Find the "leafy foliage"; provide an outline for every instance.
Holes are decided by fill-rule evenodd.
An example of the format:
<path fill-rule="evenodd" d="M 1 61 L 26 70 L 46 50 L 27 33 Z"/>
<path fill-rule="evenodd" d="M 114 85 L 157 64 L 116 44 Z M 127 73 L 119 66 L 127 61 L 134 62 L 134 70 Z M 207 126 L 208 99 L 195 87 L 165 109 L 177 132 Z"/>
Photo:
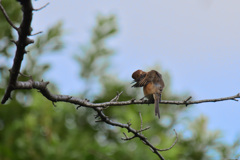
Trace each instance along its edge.
<path fill-rule="evenodd" d="M 83 54 L 81 55 L 77 55 L 76 58 L 81 68 L 81 74 L 80 72 L 81 77 L 89 80 L 89 79 L 97 76 L 101 76 L 105 71 L 109 64 L 108 57 L 114 53 L 113 50 L 105 46 L 105 42 L 107 38 L 113 35 L 117 32 L 117 28 L 115 16 L 112 15 L 104 17 L 99 15 L 97 18 L 97 24 L 95 28 L 94 26 L 93 33 L 90 44 L 88 47 L 83 48 Z"/>

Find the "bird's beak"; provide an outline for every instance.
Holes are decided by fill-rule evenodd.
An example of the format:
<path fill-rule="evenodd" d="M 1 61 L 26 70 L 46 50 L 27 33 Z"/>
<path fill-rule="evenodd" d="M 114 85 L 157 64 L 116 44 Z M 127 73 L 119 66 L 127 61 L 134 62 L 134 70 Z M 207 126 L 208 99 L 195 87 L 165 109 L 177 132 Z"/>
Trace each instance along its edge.
<path fill-rule="evenodd" d="M 130 84 L 132 84 L 136 82 L 134 79 Z"/>

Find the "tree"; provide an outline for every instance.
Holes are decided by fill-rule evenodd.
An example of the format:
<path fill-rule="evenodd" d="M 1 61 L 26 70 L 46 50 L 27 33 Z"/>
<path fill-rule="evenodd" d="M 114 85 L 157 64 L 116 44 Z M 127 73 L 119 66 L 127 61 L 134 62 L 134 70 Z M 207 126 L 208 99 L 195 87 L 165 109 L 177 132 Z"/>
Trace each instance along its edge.
<path fill-rule="evenodd" d="M 185 118 L 179 120 L 178 115 L 184 110 L 184 106 L 177 107 L 173 107 L 175 101 L 185 105 L 193 103 L 195 101 L 179 101 L 183 96 L 173 95 L 170 91 L 170 86 L 167 86 L 162 99 L 169 99 L 176 100 L 165 105 L 161 105 L 161 110 L 164 114 L 163 120 L 168 123 L 160 122 L 153 116 L 152 107 L 147 105 L 146 101 L 132 100 L 140 95 L 134 90 L 129 90 L 129 82 L 121 82 L 112 75 L 108 75 L 106 71 L 108 67 L 108 59 L 114 52 L 105 46 L 105 39 L 117 32 L 116 20 L 114 16 L 99 16 L 93 31 L 93 35 L 89 46 L 84 49 L 82 55 L 76 55 L 81 68 L 81 78 L 85 78 L 85 83 L 99 83 L 101 90 L 99 95 L 91 94 L 88 88 L 77 96 L 92 99 L 97 99 L 91 103 L 86 100 L 81 99 L 80 108 L 76 111 L 70 104 L 58 103 L 56 108 L 52 107 L 52 103 L 35 91 L 22 91 L 14 92 L 13 99 L 6 105 L 1 107 L 0 117 L 2 126 L 2 134 L 0 136 L 0 155 L 1 159 L 43 159 L 84 159 L 152 159 L 157 157 L 146 150 L 146 146 L 138 140 L 132 140 L 122 144 L 120 132 L 126 132 L 126 130 L 115 127 L 111 127 L 103 123 L 95 123 L 94 114 L 98 113 L 101 121 L 106 122 L 102 114 L 109 116 L 110 120 L 114 120 L 131 125 L 130 127 L 141 129 L 141 119 L 137 110 L 142 110 L 143 114 L 141 115 L 144 127 L 149 125 L 152 128 L 143 132 L 144 136 L 149 137 L 149 141 L 155 146 L 162 148 L 171 146 L 174 136 L 171 130 Z M 240 145 L 237 142 L 231 147 L 218 141 L 220 133 L 206 130 L 206 118 L 201 117 L 189 125 L 191 134 L 190 138 L 186 138 L 180 133 L 177 145 L 166 153 L 160 153 L 167 159 L 211 159 L 211 153 L 205 152 L 217 152 L 222 159 L 231 157 L 237 153 L 233 150 Z M 25 82 L 30 82 L 36 79 L 41 79 L 42 75 L 49 68 L 49 64 L 38 64 L 38 58 L 45 55 L 45 45 L 52 44 L 49 48 L 53 51 L 61 48 L 50 41 L 61 39 L 61 25 L 57 25 L 38 38 L 27 54 L 27 63 L 23 68 L 18 80 Z M 114 98 L 116 91 L 124 91 L 121 95 L 117 94 L 120 102 L 130 101 L 131 106 L 120 106 L 116 107 L 100 108 L 92 107 L 96 104 L 100 104 L 108 101 Z M 6 83 L 8 80 L 8 74 L 4 74 L 9 66 L 6 65 L 1 71 L 2 82 Z M 49 98 L 45 89 L 38 88 L 43 95 Z M 58 98 L 60 96 L 51 95 L 49 99 L 56 103 L 54 98 Z M 69 96 L 64 101 L 75 101 L 74 97 Z M 106 105 L 117 105 L 119 102 L 110 102 Z M 24 5 L 32 1 L 19 1 Z M 2 88 L 0 93 L 4 96 L 4 89 Z M 51 91 L 57 92 L 57 89 L 50 88 Z M 169 78 L 168 74 L 164 72 L 164 76 Z M 94 79 L 92 75 L 97 75 L 97 79 Z M 130 138 L 131 134 L 126 133 Z M 19 13 L 19 8 L 15 8 Z M 29 74 L 33 77 L 25 76 Z M 100 110 L 104 109 L 104 113 Z"/>

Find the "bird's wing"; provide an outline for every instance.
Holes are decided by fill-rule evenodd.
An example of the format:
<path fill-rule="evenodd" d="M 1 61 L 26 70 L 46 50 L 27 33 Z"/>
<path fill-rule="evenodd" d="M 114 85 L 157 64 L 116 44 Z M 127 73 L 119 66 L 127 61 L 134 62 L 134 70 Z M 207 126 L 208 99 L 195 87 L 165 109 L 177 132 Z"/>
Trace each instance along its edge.
<path fill-rule="evenodd" d="M 162 78 L 162 76 L 159 72 L 155 71 L 156 76 L 160 78 Z"/>
<path fill-rule="evenodd" d="M 148 74 L 143 74 L 136 82 L 132 87 L 142 87 L 153 81 L 154 77 L 154 76 L 155 75 L 150 72 L 146 73 Z"/>
<path fill-rule="evenodd" d="M 162 76 L 159 72 L 155 71 L 156 75 L 158 78 L 154 78 L 158 81 L 157 82 L 161 84 L 161 88 L 163 89 L 165 85 L 163 80 L 162 77 Z"/>

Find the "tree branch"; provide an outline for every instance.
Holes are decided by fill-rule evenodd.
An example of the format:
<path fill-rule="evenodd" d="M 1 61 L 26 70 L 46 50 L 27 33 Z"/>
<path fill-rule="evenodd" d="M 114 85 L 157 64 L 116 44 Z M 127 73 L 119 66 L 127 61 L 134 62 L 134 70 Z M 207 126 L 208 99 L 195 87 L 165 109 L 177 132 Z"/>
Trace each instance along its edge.
<path fill-rule="evenodd" d="M 7 13 L 1 3 L 1 0 L 0 1 L 0 8 L 3 14 L 7 21 L 12 27 L 13 28 L 18 31 L 18 27 L 16 27 L 10 19 L 8 15 L 7 14 Z"/>
<path fill-rule="evenodd" d="M 15 84 L 10 84 L 11 90 L 24 89 L 36 89 L 40 91 L 45 97 L 53 102 L 66 102 L 81 106 L 92 108 L 100 107 L 104 108 L 112 106 L 119 106 L 135 104 L 149 104 L 149 101 L 145 100 L 137 100 L 133 99 L 126 101 L 116 101 L 119 97 L 122 92 L 118 93 L 117 96 L 110 101 L 108 102 L 98 103 L 94 103 L 75 97 L 67 95 L 55 95 L 50 92 L 47 88 L 47 84 L 50 82 L 46 82 L 40 81 L 42 82 L 30 80 L 25 82 L 19 81 L 15 82 Z M 160 104 L 165 104 L 182 105 L 186 105 L 203 103 L 212 102 L 217 102 L 229 100 L 233 100 L 236 101 L 238 97 L 239 99 L 240 97 L 240 93 L 236 94 L 237 95 L 227 97 L 212 99 L 207 99 L 192 101 L 188 101 L 184 100 L 180 101 L 162 100 L 161 100 Z M 3 104 L 7 101 L 2 101 L 2 105 Z"/>
<path fill-rule="evenodd" d="M 157 155 L 161 160 L 164 160 L 163 156 L 158 152 L 161 151 L 166 151 L 170 149 L 177 143 L 176 139 L 172 146 L 166 149 L 159 149 L 153 146 L 147 139 L 147 137 L 143 136 L 141 132 L 150 128 L 148 126 L 147 129 L 142 129 L 139 131 L 132 128 L 130 123 L 124 124 L 117 122 L 115 122 L 108 118 L 103 112 L 102 108 L 97 107 L 93 109 L 98 113 L 98 116 L 96 117 L 100 117 L 101 120 L 100 121 L 98 120 L 95 122 L 104 122 L 110 125 L 118 127 L 128 129 L 126 130 L 134 135 L 135 136 L 129 137 L 124 133 L 123 133 L 125 137 L 126 138 L 122 138 L 122 140 L 129 140 L 133 139 L 137 137 L 146 145 L 149 147 L 150 147 L 151 151 Z M 174 131 L 176 134 L 177 137 L 177 134 L 175 130 Z M 141 121 L 141 125 L 142 127 L 142 123 Z M 141 119 L 141 116 L 140 117 Z"/>
<path fill-rule="evenodd" d="M 169 148 L 163 149 L 156 149 L 159 151 L 167 151 L 174 147 L 176 144 L 178 140 L 178 136 L 176 131 L 175 130 L 175 129 L 172 130 L 175 132 L 176 138 L 174 142 Z"/>
<path fill-rule="evenodd" d="M 30 36 L 35 36 L 44 32 L 40 31 L 39 32 L 29 35 Z"/>
<path fill-rule="evenodd" d="M 18 32 L 18 41 L 15 42 L 17 48 L 16 51 L 12 68 L 9 70 L 11 71 L 10 78 L 8 85 L 1 103 L 3 104 L 10 98 L 11 94 L 11 93 L 14 89 L 16 85 L 18 76 L 21 66 L 22 61 L 25 53 L 26 53 L 25 47 L 30 44 L 34 42 L 34 41 L 28 38 L 29 35 L 31 35 L 32 28 L 31 27 L 32 17 L 32 13 L 33 9 L 31 0 L 17 0 L 21 3 L 22 7 L 23 15 L 23 19 L 21 23 L 19 28 L 15 27 L 6 15 L 7 14 L 4 14 L 7 20 L 13 28 L 17 30 Z M 3 8 L 1 4 L 0 6 L 2 11 L 5 13 Z"/>
<path fill-rule="evenodd" d="M 49 5 L 50 3 L 49 2 L 43 6 L 42 7 L 37 9 L 33 9 L 33 11 L 37 11 L 41 10 Z"/>

